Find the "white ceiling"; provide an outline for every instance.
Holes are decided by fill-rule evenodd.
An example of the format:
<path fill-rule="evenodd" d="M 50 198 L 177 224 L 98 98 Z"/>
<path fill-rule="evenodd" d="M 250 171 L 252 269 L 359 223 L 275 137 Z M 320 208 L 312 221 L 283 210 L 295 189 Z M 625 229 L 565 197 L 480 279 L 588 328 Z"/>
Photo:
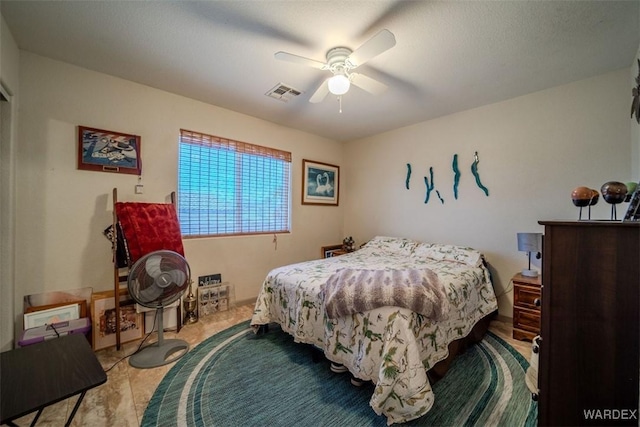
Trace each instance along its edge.
<path fill-rule="evenodd" d="M 21 49 L 115 76 L 340 141 L 351 140 L 630 66 L 640 44 L 640 1 L 267 1 L 0 1 L 0 11 Z M 388 84 L 389 89 L 377 97 L 354 87 L 343 98 L 343 111 L 340 115 L 336 98 L 330 95 L 319 105 L 307 101 L 329 72 L 273 59 L 278 50 L 322 61 L 330 48 L 343 45 L 355 50 L 384 27 L 395 34 L 397 45 L 358 68 L 358 72 Z M 305 92 L 286 103 L 265 96 L 266 92 L 280 82 Z"/>

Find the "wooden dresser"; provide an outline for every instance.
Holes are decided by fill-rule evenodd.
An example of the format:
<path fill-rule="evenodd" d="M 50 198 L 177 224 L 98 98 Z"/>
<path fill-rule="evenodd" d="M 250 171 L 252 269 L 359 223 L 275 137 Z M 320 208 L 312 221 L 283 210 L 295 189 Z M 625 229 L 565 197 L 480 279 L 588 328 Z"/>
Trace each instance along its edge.
<path fill-rule="evenodd" d="M 540 277 L 526 277 L 519 273 L 512 278 L 514 295 L 513 308 L 513 337 L 514 339 L 531 341 L 540 332 L 540 314 L 541 292 Z"/>
<path fill-rule="evenodd" d="M 581 221 L 575 222 L 539 221 L 545 226 L 543 252 L 541 342 L 538 374 L 539 394 L 539 425 L 638 425 L 640 349 L 640 223 L 601 221 Z"/>

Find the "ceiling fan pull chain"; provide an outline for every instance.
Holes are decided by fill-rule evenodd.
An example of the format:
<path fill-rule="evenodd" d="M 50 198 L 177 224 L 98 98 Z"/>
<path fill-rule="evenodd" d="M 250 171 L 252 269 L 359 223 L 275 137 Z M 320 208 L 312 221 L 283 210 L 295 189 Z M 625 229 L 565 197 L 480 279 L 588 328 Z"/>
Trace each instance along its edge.
<path fill-rule="evenodd" d="M 342 113 L 342 96 L 340 96 L 342 95 L 338 96 L 339 106 L 339 113 Z"/>

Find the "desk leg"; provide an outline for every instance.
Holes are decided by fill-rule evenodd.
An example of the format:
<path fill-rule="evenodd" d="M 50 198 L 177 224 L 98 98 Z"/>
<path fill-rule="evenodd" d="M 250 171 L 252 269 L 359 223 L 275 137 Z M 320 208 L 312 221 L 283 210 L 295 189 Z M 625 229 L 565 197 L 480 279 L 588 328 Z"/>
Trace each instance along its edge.
<path fill-rule="evenodd" d="M 65 422 L 65 427 L 69 427 L 87 391 L 83 391 L 77 401 L 66 423 Z"/>
<path fill-rule="evenodd" d="M 35 426 L 44 408 L 40 408 L 42 409 L 39 409 L 35 417 L 30 425 L 31 427 Z"/>

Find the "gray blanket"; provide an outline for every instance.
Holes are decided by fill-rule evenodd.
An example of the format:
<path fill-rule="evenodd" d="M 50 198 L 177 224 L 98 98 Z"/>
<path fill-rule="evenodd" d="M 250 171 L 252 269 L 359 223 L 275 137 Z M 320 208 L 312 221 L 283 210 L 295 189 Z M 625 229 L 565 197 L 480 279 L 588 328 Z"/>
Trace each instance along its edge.
<path fill-rule="evenodd" d="M 324 286 L 326 311 L 329 318 L 332 319 L 385 306 L 396 306 L 406 308 L 434 320 L 444 320 L 448 315 L 449 308 L 447 296 L 436 275 L 431 269 L 381 270 L 352 269 L 347 268 L 335 272 L 328 280 Z"/>

